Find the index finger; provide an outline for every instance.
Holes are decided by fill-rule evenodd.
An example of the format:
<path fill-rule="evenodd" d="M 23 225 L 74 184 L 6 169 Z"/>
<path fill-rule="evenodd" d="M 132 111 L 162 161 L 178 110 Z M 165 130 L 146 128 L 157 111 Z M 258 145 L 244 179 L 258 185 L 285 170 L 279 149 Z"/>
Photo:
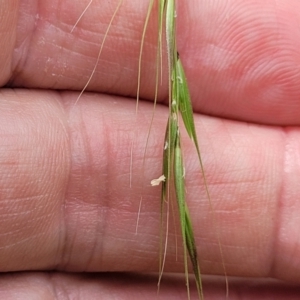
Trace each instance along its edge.
<path fill-rule="evenodd" d="M 10 271 L 55 269 L 69 271 L 115 271 L 154 272 L 158 270 L 159 247 L 159 224 L 160 216 L 159 189 L 150 185 L 150 180 L 158 177 L 161 171 L 161 157 L 165 120 L 169 110 L 161 105 L 157 109 L 157 118 L 153 126 L 154 135 L 150 137 L 146 158 L 144 150 L 149 121 L 143 114 L 138 115 L 139 133 L 136 137 L 133 151 L 132 182 L 130 187 L 130 147 L 132 140 L 132 129 L 135 125 L 135 102 L 106 95 L 84 95 L 75 107 L 73 92 L 60 93 L 40 91 L 3 91 L 0 96 L 0 127 L 1 131 L 0 166 L 0 261 L 1 271 Z M 284 131 L 279 127 L 257 126 L 195 115 L 196 126 L 201 135 L 201 147 L 213 205 L 218 223 L 213 225 L 210 206 L 205 194 L 193 145 L 185 140 L 187 196 L 203 273 L 224 274 L 217 236 L 219 231 L 228 276 L 272 277 L 298 283 L 300 276 L 299 252 L 294 250 L 299 247 L 298 230 L 300 204 L 298 200 L 299 190 L 299 127 Z M 166 265 L 166 272 L 183 272 L 182 248 L 176 249 L 176 231 L 171 220 Z M 136 235 L 136 224 L 141 196 L 143 200 L 138 229 Z M 141 108 L 151 116 L 151 104 L 141 102 Z"/>
<path fill-rule="evenodd" d="M 299 124 L 298 111 L 300 107 L 299 87 L 300 73 L 300 33 L 298 26 L 300 15 L 299 2 L 294 0 L 284 1 L 258 1 L 249 0 L 227 2 L 226 1 L 178 1 L 178 47 L 188 78 L 195 111 L 217 116 L 253 122 L 284 125 Z M 72 33 L 71 29 L 87 5 L 81 2 L 55 0 L 42 2 L 35 6 L 21 2 L 19 9 L 11 18 L 6 19 L 14 24 L 8 29 L 17 34 L 16 44 L 8 43 L 6 47 L 15 54 L 10 56 L 11 73 L 5 72 L 2 81 L 14 86 L 80 90 L 87 82 L 95 65 L 100 46 L 109 22 L 119 0 L 93 2 Z M 144 1 L 124 1 L 112 26 L 94 76 L 87 90 L 136 97 L 138 64 L 141 36 L 148 4 Z M 141 98 L 152 100 L 154 96 L 156 66 L 155 62 L 157 34 L 157 24 L 154 12 L 149 25 L 149 29 L 145 39 L 145 45 L 142 63 L 142 77 Z M 159 101 L 167 103 L 167 69 L 165 63 L 163 84 L 160 88 Z M 14 21 L 19 12 L 18 26 Z M 16 9 L 16 5 L 11 4 L 11 10 Z M 11 39 L 16 35 L 12 34 Z"/>

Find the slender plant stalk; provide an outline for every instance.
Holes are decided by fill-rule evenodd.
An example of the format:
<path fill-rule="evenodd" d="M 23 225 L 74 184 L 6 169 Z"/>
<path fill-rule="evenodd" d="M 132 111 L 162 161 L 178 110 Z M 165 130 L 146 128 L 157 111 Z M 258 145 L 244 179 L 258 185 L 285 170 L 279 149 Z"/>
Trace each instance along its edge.
<path fill-rule="evenodd" d="M 163 275 L 168 243 L 169 213 L 172 196 L 175 195 L 179 216 L 179 221 L 181 230 L 184 259 L 184 268 L 187 291 L 187 298 L 190 299 L 189 275 L 189 264 L 188 260 L 190 260 L 196 284 L 199 299 L 204 299 L 198 256 L 192 224 L 188 207 L 186 200 L 185 183 L 185 171 L 182 153 L 180 119 L 182 119 L 186 132 L 194 144 L 199 160 L 199 168 L 202 173 L 206 192 L 212 211 L 213 211 L 200 152 L 194 121 L 190 95 L 187 81 L 182 63 L 179 56 L 176 41 L 176 0 L 158 0 L 158 34 L 156 67 L 157 65 L 155 94 L 153 115 L 151 121 L 152 127 L 153 118 L 157 99 L 159 78 L 162 73 L 162 59 L 163 31 L 165 31 L 167 50 L 168 67 L 169 105 L 169 113 L 163 148 L 163 158 L 162 175 L 157 179 L 150 181 L 153 186 L 161 184 L 161 237 L 158 286 L 159 286 Z M 141 65 L 144 42 L 146 31 L 154 4 L 154 0 L 149 0 L 148 10 L 143 29 L 139 58 L 136 113 L 138 110 L 138 106 L 140 90 Z M 78 100 L 89 84 L 94 74 L 108 33 L 114 19 L 123 1 L 119 0 L 116 10 L 114 12 L 103 39 L 97 58 L 96 64 L 88 81 L 79 95 Z M 224 273 L 226 278 L 226 288 L 228 293 L 228 286 L 221 244 L 218 236 L 219 247 L 222 257 Z M 165 209 L 167 214 L 165 239 L 163 232 L 163 217 Z M 72 30 L 73 30 L 91 4 L 93 0 L 91 0 L 77 21 Z M 149 134 L 148 132 L 147 143 L 148 143 Z"/>

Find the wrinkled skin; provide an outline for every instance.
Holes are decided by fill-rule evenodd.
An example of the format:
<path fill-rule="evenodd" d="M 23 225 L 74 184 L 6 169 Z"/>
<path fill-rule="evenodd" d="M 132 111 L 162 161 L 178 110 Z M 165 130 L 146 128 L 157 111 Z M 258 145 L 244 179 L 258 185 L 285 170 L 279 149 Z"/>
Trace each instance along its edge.
<path fill-rule="evenodd" d="M 150 187 L 150 181 L 160 176 L 164 130 L 167 118 L 167 71 L 163 75 L 155 118 L 144 161 L 144 150 L 152 112 L 155 81 L 155 57 L 156 27 L 155 14 L 151 18 L 143 55 L 139 112 L 135 115 L 138 57 L 143 22 L 147 9 L 147 1 L 124 1 L 111 29 L 95 73 L 86 93 L 76 102 L 78 96 L 93 70 L 104 33 L 118 1 L 94 1 L 72 33 L 71 29 L 89 1 L 58 0 L 44 1 L 0 0 L 1 71 L 0 121 L 0 289 L 1 299 L 130 299 L 155 299 L 157 276 L 140 275 L 158 270 L 159 244 L 159 187 Z M 298 299 L 300 292 L 300 204 L 300 83 L 300 5 L 298 0 L 259 1 L 255 0 L 213 1 L 178 1 L 178 48 L 189 81 L 199 139 L 215 215 L 214 223 L 193 146 L 186 138 L 184 145 L 188 199 L 203 273 L 222 276 L 215 278 L 210 276 L 204 279 L 205 299 L 225 299 L 224 272 L 218 241 L 220 237 L 227 274 L 236 278 L 229 280 L 230 299 Z M 167 276 L 162 282 L 160 293 L 161 299 L 185 299 L 186 291 L 183 278 Z M 175 230 L 171 219 L 165 272 L 183 272 L 182 253 L 179 245 L 176 261 Z M 130 151 L 133 140 L 132 183 L 130 187 Z M 136 234 L 136 224 L 141 196 L 142 204 Z"/>

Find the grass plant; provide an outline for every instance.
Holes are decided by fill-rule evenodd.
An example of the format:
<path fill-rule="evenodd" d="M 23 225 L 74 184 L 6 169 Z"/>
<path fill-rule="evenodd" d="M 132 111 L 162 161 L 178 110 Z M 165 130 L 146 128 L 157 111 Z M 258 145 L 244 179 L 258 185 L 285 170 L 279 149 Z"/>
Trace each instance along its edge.
<path fill-rule="evenodd" d="M 137 90 L 137 96 L 136 113 L 138 110 L 138 106 L 140 90 L 141 65 L 145 36 L 151 13 L 154 7 L 158 7 L 158 25 L 157 54 L 156 65 L 157 69 L 156 76 L 156 87 L 154 103 L 154 108 L 156 105 L 160 74 L 165 70 L 162 70 L 162 46 L 165 42 L 167 48 L 168 72 L 169 106 L 169 112 L 164 143 L 162 147 L 163 156 L 162 175 L 158 178 L 151 181 L 152 186 L 161 185 L 161 216 L 167 211 L 167 224 L 169 221 L 170 202 L 176 201 L 178 209 L 178 215 L 182 238 L 182 242 L 184 257 L 184 269 L 187 291 L 187 298 L 190 299 L 189 275 L 189 259 L 191 264 L 196 284 L 199 299 L 204 299 L 199 262 L 191 218 L 186 200 L 185 173 L 183 154 L 181 139 L 181 131 L 185 130 L 194 144 L 198 156 L 199 164 L 199 171 L 202 173 L 207 197 L 211 206 L 211 201 L 207 184 L 194 122 L 193 112 L 188 85 L 184 70 L 177 47 L 176 38 L 176 0 L 155 0 L 149 0 L 149 4 L 142 35 L 140 48 Z M 158 287 L 163 274 L 167 251 L 168 225 L 165 226 L 166 230 L 164 234 L 163 225 L 164 219 L 161 217 L 161 241 L 159 265 L 159 272 Z M 89 79 L 80 94 L 78 100 L 89 84 L 94 74 L 98 63 L 110 28 L 114 19 L 124 0 L 119 0 L 106 31 L 100 48 L 95 66 Z M 75 27 L 86 11 L 91 5 L 93 0 L 91 0 L 79 18 L 74 26 Z M 223 259 L 221 243 L 219 241 L 219 246 L 222 258 Z M 223 262 L 224 273 L 226 278 L 225 266 Z M 184 128 L 181 128 L 180 123 L 182 123 Z"/>
<path fill-rule="evenodd" d="M 181 115 L 187 133 L 194 143 L 198 156 L 202 173 L 204 173 L 194 122 L 192 106 L 186 78 L 182 64 L 178 52 L 176 40 L 176 13 L 175 0 L 161 0 L 159 6 L 159 38 L 162 38 L 163 25 L 165 25 L 168 60 L 169 84 L 169 114 L 165 137 L 163 160 L 163 174 L 165 179 L 162 183 L 161 204 L 172 201 L 171 196 L 173 195 L 171 188 L 175 189 L 175 196 L 178 208 L 184 254 L 184 265 L 188 299 L 190 299 L 188 260 L 188 255 L 191 262 L 197 288 L 199 299 L 203 299 L 203 291 L 197 251 L 192 224 L 186 199 L 185 184 L 185 172 L 182 153 L 180 127 L 179 120 Z M 160 259 L 160 273 L 163 274 L 163 261 Z M 162 41 L 159 41 L 159 45 L 162 45 Z"/>

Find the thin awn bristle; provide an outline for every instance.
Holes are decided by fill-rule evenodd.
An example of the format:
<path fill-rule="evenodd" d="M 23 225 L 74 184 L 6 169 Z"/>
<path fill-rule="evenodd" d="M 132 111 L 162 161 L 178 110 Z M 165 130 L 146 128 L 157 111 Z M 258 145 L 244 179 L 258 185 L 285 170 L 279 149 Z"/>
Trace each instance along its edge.
<path fill-rule="evenodd" d="M 94 67 L 88 80 L 83 88 L 80 93 L 75 102 L 74 106 L 75 106 L 81 97 L 82 95 L 86 90 L 95 74 L 97 67 L 99 63 L 102 51 L 103 51 L 104 45 L 113 22 L 123 2 L 123 0 L 120 0 L 112 16 L 108 25 L 101 44 Z M 86 12 L 93 0 L 90 1 L 90 2 L 75 24 L 74 27 L 75 29 L 75 25 L 77 25 L 85 12 Z"/>
<path fill-rule="evenodd" d="M 80 21 L 90 6 L 92 4 L 93 0 L 90 0 L 90 1 L 85 8 L 81 14 L 78 18 L 71 30 L 71 34 L 77 26 Z"/>

